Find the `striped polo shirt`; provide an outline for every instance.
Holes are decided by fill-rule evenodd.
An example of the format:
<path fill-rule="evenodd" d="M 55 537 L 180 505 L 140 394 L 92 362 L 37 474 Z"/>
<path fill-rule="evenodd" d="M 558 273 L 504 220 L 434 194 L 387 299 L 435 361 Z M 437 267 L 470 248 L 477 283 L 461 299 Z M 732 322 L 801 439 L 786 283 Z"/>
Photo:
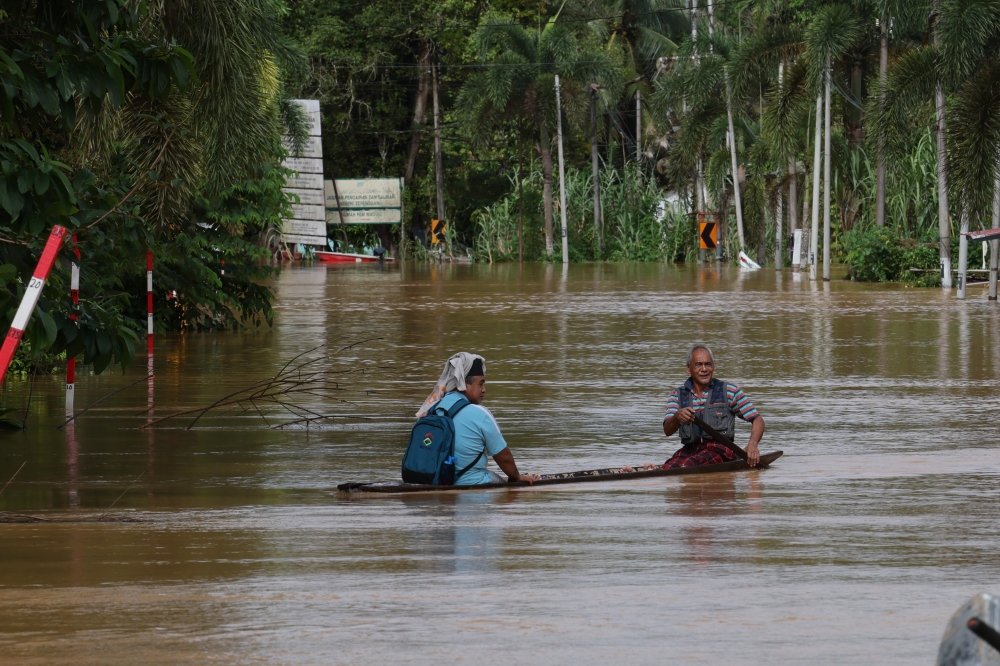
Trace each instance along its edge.
<path fill-rule="evenodd" d="M 726 386 L 727 401 L 731 412 L 743 420 L 749 422 L 758 417 L 759 413 L 740 387 L 727 381 Z M 711 390 L 700 396 L 696 394 L 691 378 L 684 383 L 692 392 L 692 403 L 691 407 L 697 411 L 703 410 L 710 396 Z M 674 389 L 668 398 L 664 421 L 673 417 L 680 410 L 678 389 Z"/>

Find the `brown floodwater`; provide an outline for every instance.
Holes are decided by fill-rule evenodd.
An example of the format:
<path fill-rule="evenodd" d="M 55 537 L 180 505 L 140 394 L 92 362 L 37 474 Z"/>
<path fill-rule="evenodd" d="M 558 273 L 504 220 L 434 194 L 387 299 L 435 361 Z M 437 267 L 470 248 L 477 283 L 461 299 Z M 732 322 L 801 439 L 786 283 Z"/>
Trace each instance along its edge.
<path fill-rule="evenodd" d="M 932 662 L 949 616 L 975 592 L 1000 592 L 1000 449 L 1000 309 L 974 284 L 966 303 L 933 289 L 813 282 L 792 274 L 628 264 L 556 266 L 293 267 L 280 274 L 274 329 L 160 337 L 155 353 L 154 417 L 208 404 L 277 372 L 290 357 L 318 346 L 336 356 L 309 365 L 340 372 L 341 401 L 300 394 L 297 407 L 345 417 L 282 430 L 270 429 L 256 413 L 213 412 L 187 431 L 191 419 L 170 419 L 147 431 L 148 386 L 143 381 L 103 401 L 62 431 L 64 393 L 61 377 L 36 379 L 25 432 L 0 431 L 0 485 L 25 466 L 0 496 L 0 511 L 42 517 L 48 522 L 0 524 L 0 660 L 4 663 L 548 663 L 904 664 Z M 411 420 L 451 352 L 468 349 L 488 358 L 488 405 L 494 412 L 522 470 L 545 473 L 666 459 L 679 445 L 663 437 L 660 424 L 667 394 L 684 379 L 685 348 L 697 340 L 714 347 L 718 376 L 741 384 L 767 420 L 763 449 L 786 453 L 770 470 L 437 496 L 346 499 L 337 496 L 336 483 L 395 478 Z M 77 378 L 76 410 L 146 375 L 142 353 L 127 371 Z M 0 395 L 5 406 L 24 408 L 29 383 L 9 380 Z M 282 422 L 276 407 L 263 407 L 269 424 Z"/>

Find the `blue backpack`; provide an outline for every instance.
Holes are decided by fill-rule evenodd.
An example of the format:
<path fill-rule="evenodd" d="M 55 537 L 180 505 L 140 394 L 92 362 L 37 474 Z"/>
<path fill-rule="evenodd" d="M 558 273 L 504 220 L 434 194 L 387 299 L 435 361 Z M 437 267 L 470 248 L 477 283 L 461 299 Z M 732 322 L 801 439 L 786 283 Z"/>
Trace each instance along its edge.
<path fill-rule="evenodd" d="M 457 414 L 471 403 L 463 396 L 448 410 L 433 406 L 428 414 L 418 420 L 413 429 L 402 463 L 402 478 L 405 483 L 436 485 L 452 485 L 458 477 L 478 462 L 483 453 L 457 475 L 455 471 L 455 430 L 453 420 Z"/>

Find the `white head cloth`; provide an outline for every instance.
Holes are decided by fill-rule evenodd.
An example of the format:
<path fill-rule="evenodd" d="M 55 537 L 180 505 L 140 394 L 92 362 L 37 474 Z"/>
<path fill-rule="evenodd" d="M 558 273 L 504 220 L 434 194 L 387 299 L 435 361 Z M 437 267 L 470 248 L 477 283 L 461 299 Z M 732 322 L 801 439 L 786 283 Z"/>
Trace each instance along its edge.
<path fill-rule="evenodd" d="M 482 362 L 484 374 L 486 365 L 484 357 L 466 352 L 459 352 L 449 358 L 439 379 L 434 389 L 423 403 L 416 415 L 418 419 L 427 414 L 432 406 L 442 399 L 446 393 L 456 390 L 464 391 L 466 387 L 465 378 L 477 358 Z"/>

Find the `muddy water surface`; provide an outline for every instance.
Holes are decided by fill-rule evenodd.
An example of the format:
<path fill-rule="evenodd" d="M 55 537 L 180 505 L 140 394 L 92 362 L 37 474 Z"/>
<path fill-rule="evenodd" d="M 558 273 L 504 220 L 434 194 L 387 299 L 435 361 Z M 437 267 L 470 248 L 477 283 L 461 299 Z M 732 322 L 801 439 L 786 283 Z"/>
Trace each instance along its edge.
<path fill-rule="evenodd" d="M 165 336 L 156 343 L 153 417 L 213 402 L 278 370 L 290 357 L 318 346 L 331 352 L 353 342 L 377 337 L 315 366 L 345 371 L 340 402 L 304 394 L 297 404 L 316 413 L 350 417 L 284 430 L 269 429 L 257 414 L 211 413 L 188 431 L 180 418 L 144 432 L 149 388 L 143 382 L 103 402 L 66 429 L 54 429 L 65 419 L 60 378 L 36 380 L 26 433 L 0 432 L 0 484 L 26 465 L 0 496 L 0 511 L 43 517 L 49 522 L 0 525 L 0 661 L 7 663 L 577 663 L 930 663 L 951 612 L 977 591 L 1000 592 L 997 553 L 1000 548 L 1000 310 L 975 287 L 964 304 L 933 290 L 815 283 L 767 270 L 755 274 L 650 265 L 515 266 L 379 269 L 371 266 L 296 268 L 281 273 L 275 328 L 245 333 Z M 395 478 L 409 424 L 450 352 L 479 351 L 489 360 L 487 398 L 522 469 L 544 473 L 665 459 L 678 447 L 659 428 L 669 390 L 683 380 L 684 349 L 693 341 L 708 342 L 717 354 L 718 376 L 741 384 L 767 420 L 763 449 L 786 452 L 769 471 L 455 495 L 347 500 L 336 496 L 337 482 Z M 145 375 L 142 357 L 124 374 L 78 378 L 77 409 Z M 28 384 L 12 381 L 2 392 L 4 406 L 25 405 Z M 264 406 L 269 423 L 289 421 Z"/>

